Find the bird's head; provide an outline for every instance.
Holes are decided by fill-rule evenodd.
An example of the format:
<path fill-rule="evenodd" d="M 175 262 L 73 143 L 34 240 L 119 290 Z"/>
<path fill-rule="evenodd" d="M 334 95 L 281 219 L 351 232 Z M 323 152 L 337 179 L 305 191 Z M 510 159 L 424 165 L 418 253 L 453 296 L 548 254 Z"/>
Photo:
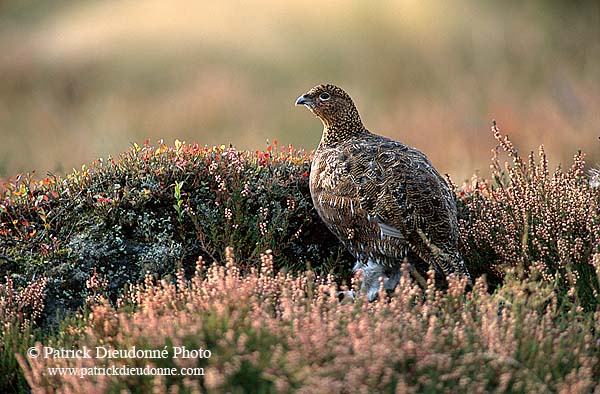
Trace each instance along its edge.
<path fill-rule="evenodd" d="M 296 100 L 296 105 L 304 105 L 316 116 L 321 120 L 324 125 L 325 131 L 328 135 L 337 139 L 341 139 L 354 133 L 363 131 L 364 129 L 360 116 L 350 96 L 342 89 L 332 84 L 321 84 L 311 89 Z"/>

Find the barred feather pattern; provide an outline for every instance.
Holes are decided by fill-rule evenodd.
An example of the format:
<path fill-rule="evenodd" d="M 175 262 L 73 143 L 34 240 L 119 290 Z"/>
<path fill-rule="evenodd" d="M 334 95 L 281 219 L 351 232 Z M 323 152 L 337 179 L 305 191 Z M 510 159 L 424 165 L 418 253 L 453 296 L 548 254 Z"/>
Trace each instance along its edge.
<path fill-rule="evenodd" d="M 391 290 L 398 284 L 401 263 L 415 255 L 429 264 L 442 275 L 447 276 L 451 274 L 464 275 L 471 280 L 459 250 L 459 229 L 457 221 L 457 211 L 453 195 L 446 182 L 423 153 L 416 149 L 394 140 L 369 132 L 363 125 L 351 99 L 345 92 L 333 85 L 319 85 L 303 96 L 309 105 L 304 104 L 323 121 L 324 127 L 323 137 L 314 155 L 310 175 L 310 191 L 315 208 L 326 225 L 339 239 L 357 260 L 354 269 L 363 271 L 363 288 L 371 300 L 377 297 L 379 286 L 379 277 L 383 278 L 385 288 Z M 338 114 L 333 110 L 322 111 L 319 107 L 335 99 Z M 330 97 L 325 103 L 319 103 L 319 96 L 326 91 Z M 341 117 L 344 130 L 339 130 L 336 125 L 336 116 Z M 353 129 L 347 130 L 347 124 L 354 125 Z"/>

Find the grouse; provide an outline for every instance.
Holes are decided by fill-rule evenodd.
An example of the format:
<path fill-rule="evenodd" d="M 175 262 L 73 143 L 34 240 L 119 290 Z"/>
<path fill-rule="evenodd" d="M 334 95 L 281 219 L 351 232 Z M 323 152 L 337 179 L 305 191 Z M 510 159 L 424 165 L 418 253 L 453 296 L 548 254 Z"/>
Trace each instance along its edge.
<path fill-rule="evenodd" d="M 439 276 L 446 277 L 451 274 L 464 275 L 471 284 L 471 278 L 459 251 L 459 234 L 456 203 L 447 183 L 421 151 L 397 141 L 370 132 L 366 129 L 350 96 L 343 89 L 331 84 L 323 84 L 313 88 L 297 99 L 296 105 L 304 105 L 321 120 L 324 126 L 321 140 L 314 154 L 309 178 L 312 201 L 320 217 L 356 259 L 354 271 L 363 270 L 362 289 L 371 301 L 377 298 L 381 276 L 385 290 L 393 290 L 399 282 L 402 261 L 409 261 L 413 270 L 417 259 L 433 267 Z M 422 276 L 413 271 L 421 280 Z"/>

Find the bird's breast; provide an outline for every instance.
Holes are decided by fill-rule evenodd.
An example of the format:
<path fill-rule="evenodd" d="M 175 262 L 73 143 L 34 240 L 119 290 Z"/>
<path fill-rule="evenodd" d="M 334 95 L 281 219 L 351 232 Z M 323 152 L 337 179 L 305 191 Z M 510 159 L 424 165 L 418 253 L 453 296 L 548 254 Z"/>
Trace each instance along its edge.
<path fill-rule="evenodd" d="M 349 163 L 343 159 L 343 154 L 335 150 L 329 150 L 316 155 L 311 165 L 310 183 L 315 190 L 336 191 L 346 193 L 343 189 L 347 184 L 349 180 Z"/>
<path fill-rule="evenodd" d="M 357 215 L 360 208 L 360 203 L 356 196 L 356 186 L 352 184 L 348 171 L 348 163 L 340 158 L 340 152 L 333 150 L 330 150 L 316 154 L 311 165 L 310 182 L 310 188 L 312 200 L 320 215 L 326 222 L 342 225 L 353 221 L 353 217 Z"/>

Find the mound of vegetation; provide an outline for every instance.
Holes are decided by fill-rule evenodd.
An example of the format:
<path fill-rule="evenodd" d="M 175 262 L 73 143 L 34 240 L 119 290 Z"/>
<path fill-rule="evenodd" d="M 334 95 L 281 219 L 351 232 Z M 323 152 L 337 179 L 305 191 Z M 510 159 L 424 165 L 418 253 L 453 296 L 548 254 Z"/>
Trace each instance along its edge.
<path fill-rule="evenodd" d="M 208 389 L 218 392 L 255 385 L 261 392 L 323 389 L 346 392 L 351 387 L 376 387 L 382 390 L 460 390 L 465 387 L 525 392 L 536 387 L 556 392 L 577 386 L 590 391 L 600 373 L 600 311 L 599 192 L 585 177 L 583 154 L 578 153 L 571 167 L 550 172 L 542 147 L 537 162 L 533 153 L 524 161 L 494 124 L 493 133 L 499 143 L 492 165 L 492 179 L 477 178 L 455 189 L 459 208 L 463 255 L 479 284 L 466 296 L 457 282 L 445 293 L 413 286 L 407 276 L 394 294 L 370 305 L 360 298 L 348 305 L 333 296 L 338 285 L 350 281 L 351 258 L 316 216 L 308 190 L 309 153 L 272 144 L 265 151 L 247 152 L 224 146 L 211 148 L 182 143 L 135 146 L 117 159 L 100 160 L 63 178 L 51 176 L 39 181 L 22 175 L 6 183 L 0 199 L 0 310 L 0 368 L 8 372 L 0 380 L 0 389 L 10 392 L 46 386 L 79 392 L 98 386 L 115 393 L 126 387 L 144 392 L 178 386 L 185 392 Z M 76 360 L 25 359 L 26 349 L 38 341 L 68 348 L 105 343 L 116 348 L 131 347 L 153 349 L 179 344 L 210 349 L 215 356 L 184 365 L 206 369 L 206 376 L 196 380 L 173 378 L 55 377 L 41 376 L 48 366 L 89 367 Z M 509 155 L 510 163 L 500 165 L 500 148 Z M 171 358 L 158 366 L 183 366 Z M 314 350 L 322 362 L 310 363 Z M 28 379 L 18 370 L 16 353 Z"/>
<path fill-rule="evenodd" d="M 208 261 L 222 261 L 225 248 L 234 244 L 244 267 L 256 265 L 262 252 L 268 249 L 273 251 L 277 268 L 300 270 L 310 265 L 322 272 L 347 272 L 351 259 L 320 220 L 312 206 L 308 186 L 309 159 L 305 151 L 297 151 L 291 146 L 280 148 L 275 143 L 262 152 L 243 152 L 231 147 L 203 147 L 176 142 L 173 148 L 161 143 L 156 147 L 135 145 L 117 160 L 100 160 L 68 175 L 66 179 L 50 177 L 37 182 L 30 177 L 18 177 L 5 185 L 6 190 L 0 208 L 0 274 L 11 278 L 17 286 L 25 286 L 37 277 L 46 277 L 48 293 L 46 315 L 50 317 L 58 310 L 73 310 L 82 305 L 89 293 L 86 283 L 95 270 L 109 281 L 109 297 L 114 301 L 125 285 L 140 283 L 148 272 L 167 279 L 182 267 L 187 274 L 192 274 L 199 255 Z"/>

